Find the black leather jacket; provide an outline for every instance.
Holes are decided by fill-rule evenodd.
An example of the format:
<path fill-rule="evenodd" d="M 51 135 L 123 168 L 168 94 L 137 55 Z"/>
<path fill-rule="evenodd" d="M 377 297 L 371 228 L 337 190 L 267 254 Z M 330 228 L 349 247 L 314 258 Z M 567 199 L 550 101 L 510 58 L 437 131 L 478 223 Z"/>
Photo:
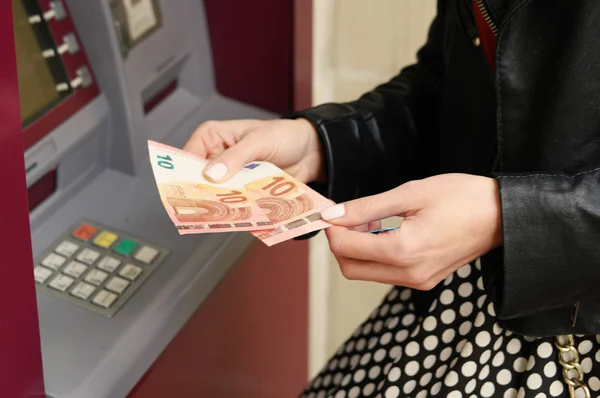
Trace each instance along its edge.
<path fill-rule="evenodd" d="M 494 301 L 500 324 L 512 331 L 532 336 L 600 333 L 600 23 L 600 0 L 509 0 L 499 31 L 496 55 L 496 75 L 492 75 L 481 48 L 474 45 L 475 30 L 470 0 L 441 0 L 426 43 L 419 52 L 417 63 L 403 69 L 399 75 L 353 102 L 341 104 L 327 104 L 286 116 L 307 118 L 317 127 L 325 151 L 328 181 L 325 194 L 337 203 L 391 189 L 407 181 L 442 173 L 455 172 L 494 176 L 500 185 L 504 245 L 482 258 L 486 287 Z"/>

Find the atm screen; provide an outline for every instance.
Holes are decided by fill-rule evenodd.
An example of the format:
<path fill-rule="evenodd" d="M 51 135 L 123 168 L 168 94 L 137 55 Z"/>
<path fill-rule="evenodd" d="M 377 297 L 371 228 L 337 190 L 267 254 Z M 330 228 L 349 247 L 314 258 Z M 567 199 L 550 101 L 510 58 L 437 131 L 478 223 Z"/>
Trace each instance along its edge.
<path fill-rule="evenodd" d="M 71 91 L 69 85 L 64 84 L 68 79 L 61 57 L 56 52 L 52 36 L 44 19 L 37 21 L 30 17 L 43 14 L 37 0 L 12 0 L 18 75 L 18 82 L 20 99 L 21 119 L 24 128 L 37 120 L 63 100 Z"/>

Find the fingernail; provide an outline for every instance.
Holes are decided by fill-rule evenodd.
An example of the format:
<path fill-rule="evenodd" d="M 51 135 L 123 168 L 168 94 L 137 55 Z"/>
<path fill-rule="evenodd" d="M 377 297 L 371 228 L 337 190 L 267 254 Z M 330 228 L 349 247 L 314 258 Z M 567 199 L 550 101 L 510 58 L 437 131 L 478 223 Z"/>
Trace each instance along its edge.
<path fill-rule="evenodd" d="M 225 164 L 221 163 L 217 163 L 210 167 L 205 173 L 208 177 L 215 181 L 218 181 L 222 179 L 227 173 L 228 169 Z"/>
<path fill-rule="evenodd" d="M 321 213 L 321 218 L 324 220 L 330 220 L 339 218 L 344 216 L 345 214 L 345 209 L 344 205 L 340 204 L 324 209 Z"/>

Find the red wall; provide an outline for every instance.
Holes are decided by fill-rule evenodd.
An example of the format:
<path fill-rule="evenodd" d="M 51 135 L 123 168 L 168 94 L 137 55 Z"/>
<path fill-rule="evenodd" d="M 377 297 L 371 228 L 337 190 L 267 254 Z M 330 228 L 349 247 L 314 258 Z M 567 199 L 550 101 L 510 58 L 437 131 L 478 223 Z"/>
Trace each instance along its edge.
<path fill-rule="evenodd" d="M 2 195 L 0 199 L 0 247 L 3 253 L 3 257 L 0 263 L 4 283 L 0 292 L 0 397 L 20 398 L 45 397 L 44 391 L 40 342 L 35 291 L 34 285 L 27 195 L 25 175 L 23 139 L 21 128 L 12 18 L 11 1 L 3 0 L 0 4 L 0 52 L 2 60 L 0 64 L 0 147 L 2 151 L 0 158 L 0 174 L 2 178 Z"/>
<path fill-rule="evenodd" d="M 299 396 L 307 381 L 308 357 L 308 241 L 292 241 L 269 248 L 258 242 L 235 267 L 167 348 L 129 398 L 162 398 L 166 397 L 189 398 L 282 398 Z M 311 100 L 312 24 L 312 0 L 205 0 L 216 67 L 217 89 L 227 96 L 279 113 L 310 106 Z"/>

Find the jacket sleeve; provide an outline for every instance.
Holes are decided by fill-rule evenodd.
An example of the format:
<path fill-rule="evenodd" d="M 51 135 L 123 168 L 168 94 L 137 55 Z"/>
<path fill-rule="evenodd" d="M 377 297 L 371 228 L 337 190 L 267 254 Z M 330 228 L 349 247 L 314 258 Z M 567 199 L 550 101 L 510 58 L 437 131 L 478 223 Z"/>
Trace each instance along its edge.
<path fill-rule="evenodd" d="M 575 174 L 496 174 L 500 189 L 503 230 L 503 264 L 500 279 L 494 282 L 499 319 L 510 319 L 558 308 L 572 306 L 581 300 L 600 297 L 599 284 L 600 276 L 600 167 Z"/>
<path fill-rule="evenodd" d="M 416 63 L 403 69 L 399 74 L 386 83 L 363 95 L 356 101 L 345 103 L 329 103 L 283 116 L 287 118 L 304 118 L 310 121 L 318 132 L 324 152 L 327 184 L 318 188 L 321 193 L 337 203 L 385 191 L 395 187 L 408 180 L 417 178 L 424 172 L 425 162 L 421 161 L 424 137 L 435 128 L 431 110 L 439 100 L 439 89 L 442 77 L 441 64 L 443 22 L 438 5 L 438 15 L 431 24 L 426 44 L 418 51 Z"/>

